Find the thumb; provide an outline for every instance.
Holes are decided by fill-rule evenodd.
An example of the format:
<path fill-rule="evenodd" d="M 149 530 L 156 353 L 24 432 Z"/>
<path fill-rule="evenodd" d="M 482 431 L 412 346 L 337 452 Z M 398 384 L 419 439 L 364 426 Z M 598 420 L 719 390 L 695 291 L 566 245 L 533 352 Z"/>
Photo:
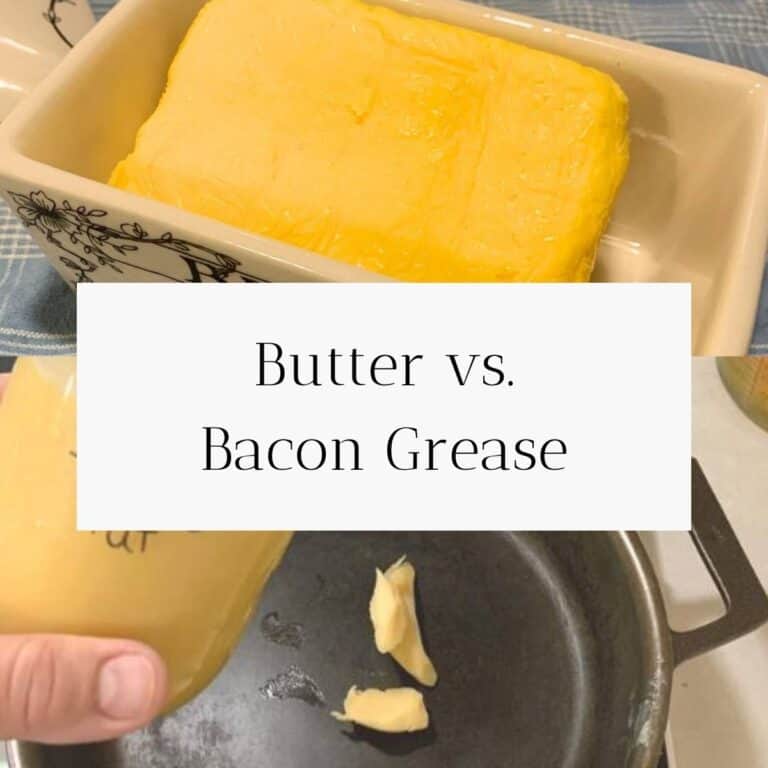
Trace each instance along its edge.
<path fill-rule="evenodd" d="M 137 729 L 149 722 L 167 701 L 167 673 L 164 663 L 155 651 L 137 642 L 61 635 L 0 635 L 0 740 L 14 739 L 52 744 L 82 743 L 107 740 Z"/>

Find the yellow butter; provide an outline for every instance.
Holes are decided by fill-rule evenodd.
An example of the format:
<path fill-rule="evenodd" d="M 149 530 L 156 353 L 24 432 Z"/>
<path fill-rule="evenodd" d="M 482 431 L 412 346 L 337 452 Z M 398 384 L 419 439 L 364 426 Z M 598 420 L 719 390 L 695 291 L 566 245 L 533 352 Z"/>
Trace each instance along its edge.
<path fill-rule="evenodd" d="M 112 185 L 361 267 L 407 281 L 584 281 L 591 276 L 597 246 L 628 163 L 627 100 L 609 76 L 569 60 L 462 28 L 402 14 L 354 0 L 210 0 L 194 22 L 170 69 L 167 87 L 158 108 L 140 130 L 133 151 L 113 169 Z"/>
<path fill-rule="evenodd" d="M 22 358 L 17 363 L 0 409 L 0 539 L 3 543 L 3 573 L 0 594 L 0 633 L 66 633 L 135 639 L 152 645 L 165 659 L 170 673 L 171 696 L 168 711 L 190 699 L 210 682 L 231 653 L 272 571 L 278 564 L 290 540 L 291 533 L 211 533 L 77 532 L 75 517 L 75 416 L 74 359 L 42 360 Z M 125 482 L 141 482 L 126 469 Z"/>
<path fill-rule="evenodd" d="M 369 607 L 370 615 L 374 630 L 374 638 L 377 649 L 380 653 L 389 653 L 402 642 L 410 619 L 406 605 L 398 590 L 379 569 L 376 569 L 376 580 L 374 590 Z"/>
<path fill-rule="evenodd" d="M 410 732 L 427 729 L 429 722 L 429 717 L 421 693 L 411 688 L 401 688 L 381 690 L 376 689 L 360 690 L 353 686 L 349 691 L 345 699 L 343 713 L 331 712 L 332 716 L 343 722 L 352 722 L 378 731 L 394 733 L 401 732 Z"/>
<path fill-rule="evenodd" d="M 388 652 L 410 674 L 423 685 L 434 686 L 438 678 L 435 668 L 424 648 L 416 610 L 415 597 L 415 569 L 403 556 L 382 574 L 378 569 L 375 587 L 370 606 L 370 615 L 374 630 L 375 642 L 378 650 L 383 653 Z"/>

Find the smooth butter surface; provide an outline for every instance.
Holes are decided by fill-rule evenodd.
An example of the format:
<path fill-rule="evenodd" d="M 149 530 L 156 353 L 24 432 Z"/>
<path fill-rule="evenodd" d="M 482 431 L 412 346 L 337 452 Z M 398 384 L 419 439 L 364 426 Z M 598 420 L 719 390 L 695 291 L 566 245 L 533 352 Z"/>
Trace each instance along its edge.
<path fill-rule="evenodd" d="M 420 281 L 576 281 L 590 278 L 595 251 L 628 162 L 626 97 L 609 77 L 571 61 L 468 30 L 405 15 L 354 0 L 210 0 L 194 22 L 170 70 L 167 89 L 155 113 L 140 130 L 133 153 L 115 168 L 111 184 L 398 279 Z"/>

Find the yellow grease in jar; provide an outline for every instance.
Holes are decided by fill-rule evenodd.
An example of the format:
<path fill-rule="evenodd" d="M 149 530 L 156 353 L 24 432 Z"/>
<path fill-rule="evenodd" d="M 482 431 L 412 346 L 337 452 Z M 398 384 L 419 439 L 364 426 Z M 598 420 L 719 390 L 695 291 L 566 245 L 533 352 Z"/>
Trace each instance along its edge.
<path fill-rule="evenodd" d="M 717 364 L 720 375 L 727 389 L 735 401 L 748 417 L 768 431 L 768 357 L 726 357 L 718 359 Z"/>
<path fill-rule="evenodd" d="M 0 594 L 0 633 L 63 633 L 135 639 L 151 645 L 163 656 L 169 668 L 171 693 L 166 712 L 182 705 L 210 683 L 232 652 L 273 570 L 277 567 L 290 541 L 290 532 L 244 532 L 226 533 L 76 532 L 75 505 L 75 358 L 41 359 L 19 359 L 0 408 L 0 536 L 2 543 L 3 576 Z M 126 482 L 141 482 L 126 471 Z"/>

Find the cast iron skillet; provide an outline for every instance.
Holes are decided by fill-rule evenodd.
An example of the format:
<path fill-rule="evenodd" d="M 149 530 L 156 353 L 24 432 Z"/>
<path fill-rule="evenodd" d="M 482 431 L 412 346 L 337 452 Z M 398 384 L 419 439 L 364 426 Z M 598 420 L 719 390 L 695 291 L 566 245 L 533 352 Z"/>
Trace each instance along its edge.
<path fill-rule="evenodd" d="M 15 744 L 10 755 L 15 768 L 393 768 L 654 768 L 661 754 L 673 666 L 752 630 L 768 619 L 768 600 L 696 462 L 693 466 L 693 538 L 729 609 L 723 618 L 689 633 L 674 633 L 668 627 L 656 580 L 637 536 L 625 533 L 299 534 L 234 657 L 209 689 L 182 710 L 117 743 L 64 749 Z M 340 724 L 330 718 L 329 711 L 340 706 L 348 686 L 382 687 L 413 684 L 390 659 L 375 652 L 367 611 L 375 566 L 386 566 L 405 552 L 415 565 L 426 641 L 442 679 L 425 697 L 433 722 L 427 732 L 405 735 L 382 735 Z"/>

